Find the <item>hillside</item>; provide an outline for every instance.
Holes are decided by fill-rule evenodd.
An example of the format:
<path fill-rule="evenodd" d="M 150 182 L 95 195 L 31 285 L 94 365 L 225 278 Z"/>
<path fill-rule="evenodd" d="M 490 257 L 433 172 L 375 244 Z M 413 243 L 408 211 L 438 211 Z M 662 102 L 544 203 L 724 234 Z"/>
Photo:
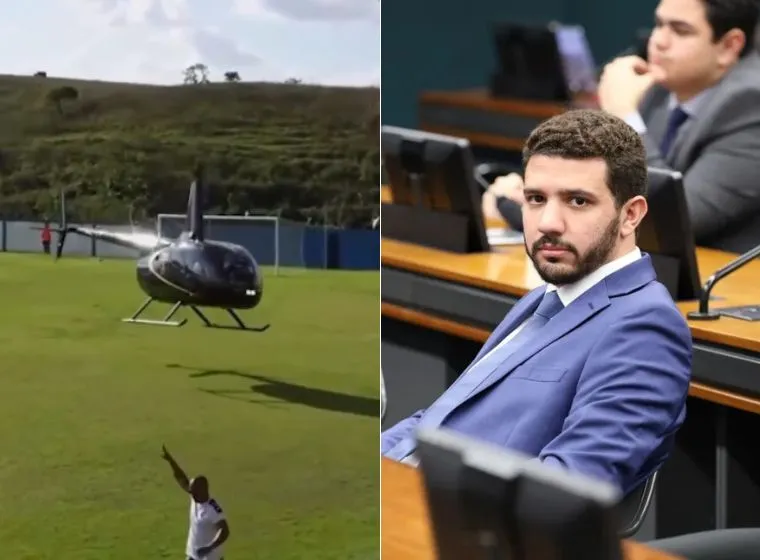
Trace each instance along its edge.
<path fill-rule="evenodd" d="M 0 75 L 0 215 L 7 219 L 39 219 L 47 215 L 57 221 L 57 194 L 62 185 L 67 191 L 67 208 L 72 220 L 119 222 L 148 219 L 160 212 L 184 212 L 192 166 L 199 160 L 207 165 L 211 187 L 206 212 L 211 213 L 240 213 L 244 211 L 281 210 L 283 216 L 321 221 L 327 207 L 329 223 L 366 222 L 379 203 L 379 147 L 377 130 L 372 127 L 380 106 L 378 88 L 345 88 L 282 84 L 248 83 L 221 83 L 169 86 L 154 86 Z"/>

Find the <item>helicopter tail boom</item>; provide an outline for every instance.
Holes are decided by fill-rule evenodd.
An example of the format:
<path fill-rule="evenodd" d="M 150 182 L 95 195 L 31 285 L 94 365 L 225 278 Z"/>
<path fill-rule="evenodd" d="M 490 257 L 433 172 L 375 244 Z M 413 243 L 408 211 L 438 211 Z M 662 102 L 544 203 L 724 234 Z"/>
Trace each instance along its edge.
<path fill-rule="evenodd" d="M 61 257 L 68 232 L 73 233 L 130 249 L 134 249 L 141 254 L 146 254 L 170 245 L 173 240 L 159 236 L 150 231 L 133 230 L 129 232 L 121 231 L 114 231 L 92 227 L 82 226 L 69 226 L 67 219 L 65 190 L 61 187 L 59 202 L 61 214 L 58 228 L 53 230 L 58 234 L 58 238 L 55 256 L 56 260 Z M 43 229 L 36 227 L 32 229 Z"/>
<path fill-rule="evenodd" d="M 135 250 L 142 254 L 146 254 L 169 245 L 174 241 L 161 238 L 152 232 L 146 231 L 119 232 L 104 229 L 80 226 L 68 226 L 66 231 L 103 241 L 112 244 Z"/>

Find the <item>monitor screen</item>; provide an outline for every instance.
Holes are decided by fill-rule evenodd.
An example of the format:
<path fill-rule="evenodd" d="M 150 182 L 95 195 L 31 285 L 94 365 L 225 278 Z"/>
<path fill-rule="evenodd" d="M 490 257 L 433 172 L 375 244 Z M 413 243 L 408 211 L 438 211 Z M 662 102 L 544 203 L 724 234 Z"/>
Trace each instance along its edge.
<path fill-rule="evenodd" d="M 511 97 L 521 99 L 565 102 L 571 100 L 571 93 L 568 88 L 562 70 L 562 60 L 558 48 L 555 33 L 548 25 L 530 25 L 514 22 L 499 22 L 494 25 L 494 40 L 498 64 L 498 68 L 491 80 L 491 94 L 498 97 Z"/>
<path fill-rule="evenodd" d="M 491 445 L 443 428 L 419 430 L 417 436 L 421 470 L 438 560 L 486 560 L 506 558 L 513 560 L 560 560 L 580 558 L 587 560 L 621 560 L 622 554 L 618 505 L 622 495 L 613 485 L 555 467 L 545 465 L 535 459 Z"/>
<path fill-rule="evenodd" d="M 583 25 L 570 25 L 553 22 L 547 25 L 532 25 L 514 22 L 501 22 L 496 24 L 494 34 L 499 65 L 498 71 L 492 78 L 492 94 L 501 97 L 508 97 L 565 102 L 577 102 L 594 97 L 597 87 L 597 67 Z"/>
<path fill-rule="evenodd" d="M 637 241 L 639 248 L 650 255 L 659 281 L 664 284 L 675 301 L 692 300 L 698 299 L 701 293 L 700 277 L 696 257 L 696 246 L 685 196 L 682 176 L 680 172 L 667 169 L 648 167 L 648 183 L 647 190 L 648 212 L 639 227 Z"/>
<path fill-rule="evenodd" d="M 473 156 L 467 139 L 399 127 L 383 126 L 381 136 L 382 159 L 392 197 L 392 205 L 382 206 L 382 236 L 456 252 L 486 252 L 490 250 L 483 221 L 480 190 L 475 181 Z"/>
<path fill-rule="evenodd" d="M 568 89 L 573 94 L 584 93 L 595 94 L 597 87 L 597 70 L 594 58 L 583 25 L 567 25 L 557 24 L 553 26 L 557 45 Z"/>

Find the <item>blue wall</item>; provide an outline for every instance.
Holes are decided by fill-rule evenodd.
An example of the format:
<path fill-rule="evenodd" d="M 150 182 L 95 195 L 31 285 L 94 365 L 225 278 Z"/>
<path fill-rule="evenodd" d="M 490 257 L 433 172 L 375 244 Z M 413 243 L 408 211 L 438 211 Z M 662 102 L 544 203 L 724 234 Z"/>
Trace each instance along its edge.
<path fill-rule="evenodd" d="M 420 92 L 427 90 L 445 90 L 484 87 L 496 65 L 492 35 L 492 24 L 498 21 L 517 21 L 527 23 L 546 23 L 552 20 L 585 25 L 596 60 L 601 64 L 633 43 L 637 29 L 651 25 L 657 0 L 637 0 L 633 2 L 619 2 L 608 0 L 537 0 L 518 2 L 514 0 L 439 0 L 432 2 L 401 0 L 382 0 L 382 124 L 417 127 L 417 99 Z"/>
<path fill-rule="evenodd" d="M 375 230 L 335 230 L 337 241 L 336 247 L 338 268 L 363 270 L 370 269 L 379 269 L 380 261 L 380 229 Z"/>
<path fill-rule="evenodd" d="M 207 238 L 226 241 L 245 246 L 262 266 L 274 266 L 277 253 L 279 253 L 279 266 L 292 267 L 369 270 L 380 269 L 380 230 L 357 230 L 333 229 L 282 220 L 279 226 L 279 252 L 276 248 L 274 222 L 222 221 L 207 221 Z M 182 219 L 163 219 L 162 224 L 162 234 L 172 238 L 181 227 Z"/>
<path fill-rule="evenodd" d="M 354 230 L 332 229 L 292 222 L 282 221 L 279 230 L 279 266 L 305 268 L 320 268 L 362 270 L 380 270 L 380 230 Z M 254 223 L 250 221 L 228 222 L 211 221 L 206 223 L 208 239 L 227 241 L 245 246 L 262 266 L 271 266 L 275 264 L 275 233 L 274 222 Z M 34 228 L 42 226 L 39 222 L 0 221 L 0 251 L 17 252 L 41 252 L 40 232 Z M 64 251 L 66 255 L 94 256 L 108 258 L 137 258 L 138 253 L 124 248 L 78 236 L 69 236 Z M 182 228 L 183 220 L 164 219 L 162 223 L 162 234 L 173 239 Z M 109 226 L 103 228 L 128 232 L 132 230 L 131 226 Z"/>

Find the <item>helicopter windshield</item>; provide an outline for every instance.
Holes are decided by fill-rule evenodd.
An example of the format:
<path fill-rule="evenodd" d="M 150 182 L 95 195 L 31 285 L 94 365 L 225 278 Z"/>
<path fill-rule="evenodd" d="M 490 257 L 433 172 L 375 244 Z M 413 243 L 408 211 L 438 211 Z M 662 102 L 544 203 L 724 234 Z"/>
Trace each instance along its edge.
<path fill-rule="evenodd" d="M 165 280 L 188 290 L 195 291 L 202 279 L 208 275 L 208 268 L 201 255 L 199 248 L 191 244 L 181 244 L 168 247 L 156 253 L 151 264 L 155 272 Z"/>
<path fill-rule="evenodd" d="M 244 254 L 237 251 L 232 251 L 225 253 L 223 264 L 223 273 L 227 281 L 233 284 L 248 287 L 252 285 L 256 277 L 256 271 L 251 259 Z"/>

